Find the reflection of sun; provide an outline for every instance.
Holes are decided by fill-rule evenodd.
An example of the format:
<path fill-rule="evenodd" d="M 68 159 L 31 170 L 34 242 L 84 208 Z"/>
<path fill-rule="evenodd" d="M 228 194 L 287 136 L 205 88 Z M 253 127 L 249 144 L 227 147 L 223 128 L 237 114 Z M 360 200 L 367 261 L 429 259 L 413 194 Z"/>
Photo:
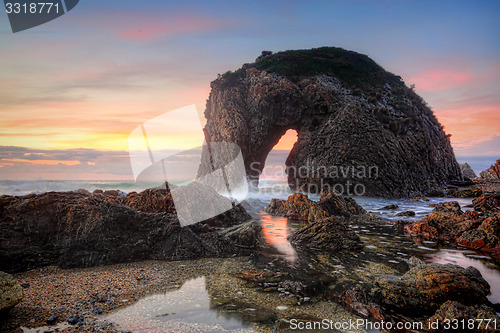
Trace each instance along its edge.
<path fill-rule="evenodd" d="M 288 222 L 287 218 L 282 217 L 278 217 L 272 216 L 262 211 L 259 213 L 262 224 L 262 230 L 265 242 L 270 245 L 277 249 L 280 253 L 284 254 L 286 258 L 292 262 L 295 262 L 297 256 L 296 252 L 288 241 L 287 238 L 288 234 L 287 223 Z"/>

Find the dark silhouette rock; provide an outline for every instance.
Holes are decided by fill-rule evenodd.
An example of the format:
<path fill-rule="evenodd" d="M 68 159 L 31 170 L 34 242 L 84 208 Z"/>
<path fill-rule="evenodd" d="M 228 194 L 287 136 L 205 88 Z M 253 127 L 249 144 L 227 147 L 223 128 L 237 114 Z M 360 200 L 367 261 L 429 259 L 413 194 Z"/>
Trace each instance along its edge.
<path fill-rule="evenodd" d="M 374 300 L 385 307 L 416 316 L 420 314 L 431 314 L 439 308 L 446 300 L 455 301 L 467 305 L 472 305 L 488 303 L 487 295 L 490 291 L 490 286 L 482 277 L 480 272 L 474 267 L 463 268 L 459 266 L 450 264 L 443 265 L 439 264 L 428 264 L 414 266 L 402 276 L 384 275 L 376 277 L 374 282 L 375 286 L 371 293 Z"/>
<path fill-rule="evenodd" d="M 487 180 L 499 181 L 500 179 L 500 160 L 497 160 L 496 162 L 487 169 L 483 171 L 480 173 L 480 177 Z"/>
<path fill-rule="evenodd" d="M 0 271 L 0 314 L 6 313 L 21 301 L 23 297 L 23 288 L 13 276 L 4 272 Z"/>
<path fill-rule="evenodd" d="M 396 216 L 413 217 L 417 214 L 413 211 L 402 211 L 404 212 L 397 213 Z"/>
<path fill-rule="evenodd" d="M 312 222 L 322 220 L 334 216 L 341 216 L 348 217 L 358 215 L 366 214 L 366 211 L 356 203 L 354 199 L 348 197 L 344 197 L 330 192 L 331 193 L 323 193 L 319 201 L 315 202 L 309 199 L 307 195 L 300 193 L 294 193 L 286 200 L 272 199 L 265 211 L 273 215 L 278 215 L 297 220 L 303 220 Z"/>
<path fill-rule="evenodd" d="M 109 192 L 91 194 L 72 192 L 50 192 L 38 195 L 30 195 L 19 197 L 0 196 L 0 269 L 11 272 L 25 270 L 46 265 L 58 265 L 64 267 L 81 267 L 138 260 L 157 259 L 177 260 L 204 257 L 230 255 L 243 252 L 244 248 L 234 245 L 232 241 L 238 242 L 238 231 L 234 229 L 229 238 L 220 232 L 221 227 L 231 227 L 251 218 L 240 205 L 212 219 L 182 228 L 173 209 L 173 204 L 168 194 L 161 190 L 149 190 L 142 193 L 125 196 L 117 192 Z M 242 229 L 241 242 L 248 244 L 247 231 Z M 137 210 L 132 207 L 155 212 L 150 213 Z"/>
<path fill-rule="evenodd" d="M 392 204 L 385 206 L 380 209 L 382 210 L 394 210 L 399 208 L 400 207 L 396 204 Z"/>
<path fill-rule="evenodd" d="M 482 212 L 488 215 L 493 216 L 500 213 L 500 193 L 486 193 L 472 201 L 473 206 L 476 211 Z"/>
<path fill-rule="evenodd" d="M 461 171 L 455 159 L 448 135 L 424 101 L 397 76 L 387 72 L 365 55 L 332 47 L 314 49 L 280 52 L 267 56 L 234 72 L 228 72 L 211 83 L 211 91 L 205 110 L 207 122 L 205 129 L 207 142 L 230 142 L 240 146 L 248 178 L 256 186 L 268 154 L 286 131 L 292 128 L 298 132 L 298 139 L 286 161 L 288 180 L 291 188 L 320 193 L 325 188 L 337 190 L 343 194 L 360 193 L 367 195 L 399 197 L 423 194 L 437 188 L 442 188 L 448 181 L 461 178 Z M 202 164 L 199 172 L 204 175 L 211 166 Z"/>
<path fill-rule="evenodd" d="M 288 239 L 292 245 L 301 249 L 306 250 L 331 252 L 348 251 L 356 251 L 363 248 L 363 244 L 357 234 L 349 228 L 341 218 L 336 218 L 333 217 L 315 222 L 307 226 L 300 229 L 288 237 Z"/>

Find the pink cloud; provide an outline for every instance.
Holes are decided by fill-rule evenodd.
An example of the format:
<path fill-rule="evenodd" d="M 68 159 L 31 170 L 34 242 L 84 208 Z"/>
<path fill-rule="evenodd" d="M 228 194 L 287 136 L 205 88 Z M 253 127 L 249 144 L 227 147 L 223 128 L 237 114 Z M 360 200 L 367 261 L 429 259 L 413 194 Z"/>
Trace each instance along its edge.
<path fill-rule="evenodd" d="M 409 79 L 409 83 L 413 83 L 416 85 L 416 89 L 420 91 L 443 91 L 453 89 L 464 85 L 470 82 L 472 75 L 469 73 L 457 71 L 447 70 L 429 70 L 422 73 Z"/>
<path fill-rule="evenodd" d="M 115 12 L 102 12 L 95 15 L 92 22 L 87 21 L 81 21 L 80 24 L 93 28 L 97 28 L 111 33 L 123 39 L 131 41 L 150 41 L 165 36 L 169 36 L 185 34 L 200 33 L 220 28 L 229 23 L 203 15 L 178 13 L 174 15 L 171 13 L 163 15 L 162 13 L 149 14 L 143 13 Z"/>
<path fill-rule="evenodd" d="M 464 106 L 447 109 L 436 110 L 435 113 L 441 123 L 444 127 L 447 134 L 452 134 L 451 140 L 455 143 L 460 141 L 471 140 L 477 138 L 499 134 L 498 124 L 500 123 L 500 104 L 492 104 L 490 105 L 486 105 Z"/>

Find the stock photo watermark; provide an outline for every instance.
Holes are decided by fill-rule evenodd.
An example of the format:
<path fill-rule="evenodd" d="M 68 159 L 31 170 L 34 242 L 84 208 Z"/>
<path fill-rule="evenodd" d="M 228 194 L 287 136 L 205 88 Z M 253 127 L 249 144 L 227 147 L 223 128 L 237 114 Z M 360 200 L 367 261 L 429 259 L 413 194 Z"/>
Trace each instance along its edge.
<path fill-rule="evenodd" d="M 79 0 L 57 0 L 53 1 L 21 0 L 4 0 L 5 11 L 9 19 L 12 31 L 14 33 L 29 29 L 51 21 L 65 14 L 74 8 L 79 2 Z"/>

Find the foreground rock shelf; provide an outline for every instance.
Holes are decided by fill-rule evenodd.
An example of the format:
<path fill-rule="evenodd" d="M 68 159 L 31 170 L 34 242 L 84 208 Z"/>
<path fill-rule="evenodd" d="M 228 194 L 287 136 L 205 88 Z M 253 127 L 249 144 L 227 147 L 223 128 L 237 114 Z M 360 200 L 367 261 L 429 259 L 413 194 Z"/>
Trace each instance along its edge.
<path fill-rule="evenodd" d="M 139 260 L 156 259 L 175 260 L 240 254 L 258 246 L 260 227 L 256 222 L 241 223 L 250 219 L 244 208 L 238 205 L 222 214 L 209 220 L 186 227 L 181 227 L 177 218 L 171 196 L 166 190 L 148 190 L 141 193 L 131 193 L 125 196 L 116 191 L 76 192 L 51 192 L 43 194 L 18 197 L 0 196 L 0 269 L 8 272 L 19 271 L 47 265 L 58 265 L 64 267 L 82 267 Z M 206 197 L 219 195 L 215 193 L 205 193 Z M 233 227 L 229 230 L 221 231 L 221 227 Z M 255 237 L 247 237 L 251 233 Z"/>

